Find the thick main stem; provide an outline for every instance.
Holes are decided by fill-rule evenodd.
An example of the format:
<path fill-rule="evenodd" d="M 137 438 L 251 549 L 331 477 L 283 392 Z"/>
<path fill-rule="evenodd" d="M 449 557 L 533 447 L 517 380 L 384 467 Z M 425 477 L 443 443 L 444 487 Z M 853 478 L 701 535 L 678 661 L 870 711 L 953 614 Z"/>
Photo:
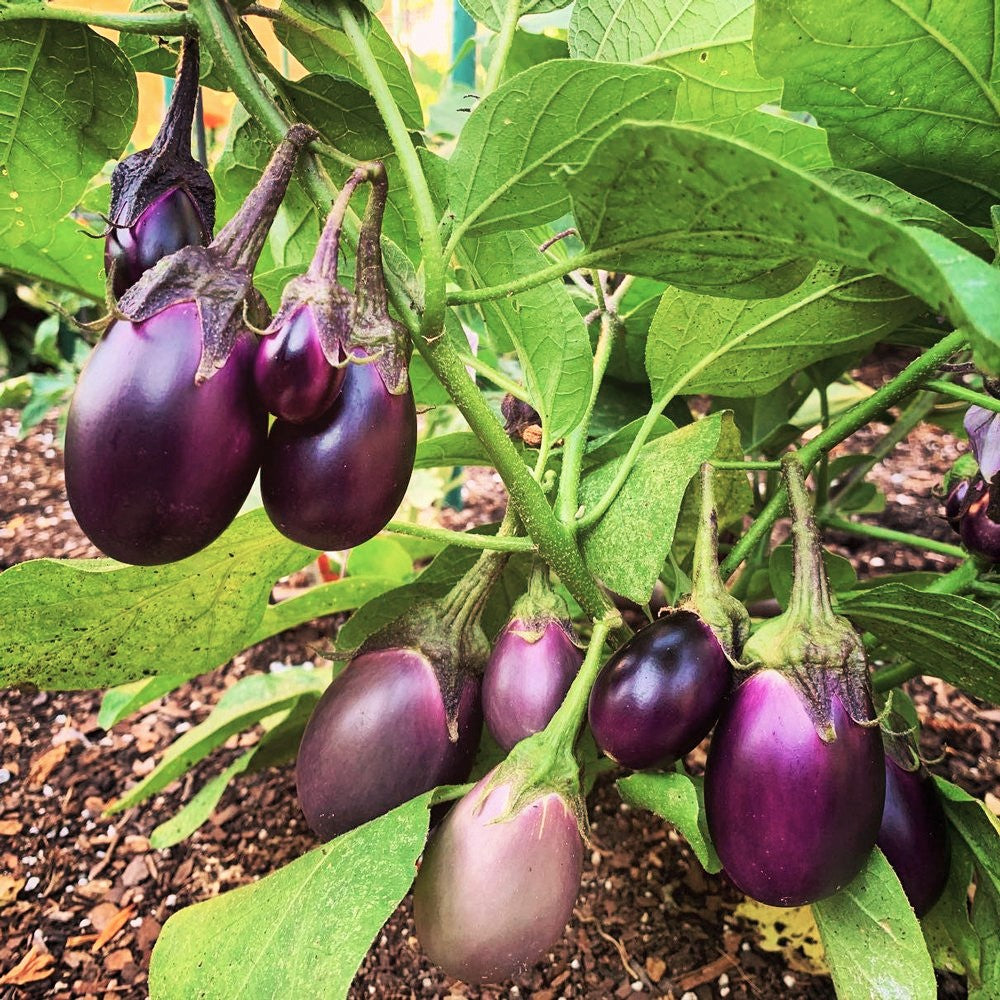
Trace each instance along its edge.
<path fill-rule="evenodd" d="M 16 3 L 0 9 L 0 23 L 28 20 L 58 21 L 83 24 L 122 32 L 164 36 L 183 36 L 190 30 L 190 19 L 185 11 L 154 13 L 116 13 L 86 9 L 56 7 L 43 3 Z"/>

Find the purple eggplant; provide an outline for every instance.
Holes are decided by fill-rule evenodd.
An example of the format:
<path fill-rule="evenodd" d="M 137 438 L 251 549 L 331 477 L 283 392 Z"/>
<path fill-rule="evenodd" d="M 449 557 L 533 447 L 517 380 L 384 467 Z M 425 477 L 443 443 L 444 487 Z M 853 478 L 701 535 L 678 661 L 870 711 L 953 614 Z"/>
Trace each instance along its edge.
<path fill-rule="evenodd" d="M 352 293 L 338 283 L 340 239 L 344 215 L 351 196 L 358 185 L 369 177 L 369 168 L 358 168 L 345 183 L 329 215 L 308 271 L 286 284 L 280 307 L 261 342 L 254 372 L 258 394 L 267 409 L 282 421 L 301 425 L 318 420 L 329 410 L 341 388 L 345 374 L 349 350 L 348 345 L 356 315 L 356 302 Z"/>
<path fill-rule="evenodd" d="M 960 537 L 966 548 L 973 554 L 991 563 L 1000 562 L 1000 520 L 993 519 L 991 503 L 991 490 L 983 490 L 968 506 L 961 519 L 960 528 Z"/>
<path fill-rule="evenodd" d="M 478 680 L 470 674 L 460 674 L 450 694 L 437 666 L 417 648 L 389 647 L 357 655 L 323 694 L 305 728 L 296 763 L 296 780 L 299 802 L 310 828 L 325 841 L 374 818 L 434 786 L 465 781 L 473 763 L 482 728 Z M 454 740 L 451 736 L 448 702 L 454 705 Z"/>
<path fill-rule="evenodd" d="M 924 916 L 940 896 L 948 879 L 950 866 L 950 842 L 945 814 L 932 777 L 923 766 L 904 767 L 887 751 L 885 759 L 886 786 L 884 810 L 876 843 L 894 869 L 917 916 Z"/>
<path fill-rule="evenodd" d="M 560 794 L 551 790 L 511 809 L 511 783 L 489 786 L 494 772 L 489 773 L 451 811 L 428 844 L 414 887 L 414 915 L 417 937 L 430 959 L 449 975 L 471 983 L 496 982 L 523 974 L 562 935 L 578 893 L 582 866 L 582 843 L 574 810 Z"/>
<path fill-rule="evenodd" d="M 151 564 L 174 561 L 197 552 L 224 531 L 245 500 L 260 464 L 267 433 L 266 413 L 254 396 L 252 374 L 256 345 L 246 321 L 267 322 L 266 308 L 252 284 L 253 269 L 299 153 L 316 133 L 302 125 L 293 126 L 245 203 L 208 247 L 190 245 L 156 263 L 117 302 L 116 316 L 82 372 L 70 406 L 65 447 L 66 486 L 70 504 L 84 531 L 108 556 L 132 563 Z"/>
<path fill-rule="evenodd" d="M 946 496 L 944 503 L 944 515 L 949 525 L 957 534 L 960 530 L 961 519 L 971 500 L 970 493 L 971 484 L 969 480 L 963 479 L 953 486 Z"/>
<path fill-rule="evenodd" d="M 570 634 L 569 623 L 553 618 L 533 622 L 514 617 L 505 626 L 495 643 L 483 677 L 483 708 L 486 724 L 499 745 L 508 751 L 522 739 L 545 728 L 562 702 L 582 663 L 583 655 Z"/>
<path fill-rule="evenodd" d="M 115 322 L 96 347 L 82 373 L 70 409 L 66 434 L 65 473 L 71 507 L 84 533 L 106 554 L 125 562 L 144 565 L 171 562 L 194 553 L 218 537 L 235 516 L 251 488 L 261 460 L 267 429 L 266 413 L 253 397 L 251 371 L 257 343 L 250 331 L 241 332 L 224 367 L 211 379 L 198 385 L 195 379 L 203 347 L 196 304 L 186 301 L 171 306 L 142 323 Z"/>
<path fill-rule="evenodd" d="M 387 190 L 385 173 L 379 166 L 368 174 L 372 187 L 358 241 L 356 294 L 357 309 L 347 342 L 342 344 L 349 360 L 341 391 L 333 405 L 319 420 L 297 426 L 281 419 L 274 422 L 268 441 L 262 468 L 261 491 L 265 509 L 278 530 L 295 541 L 323 551 L 354 547 L 378 533 L 389 521 L 403 499 L 412 470 L 416 446 L 416 409 L 407 371 L 410 347 L 407 330 L 389 316 L 379 240 Z"/>
<path fill-rule="evenodd" d="M 169 109 L 151 147 L 134 153 L 116 165 L 111 177 L 111 199 L 105 249 L 105 267 L 112 280 L 112 292 L 118 299 L 150 268 L 162 258 L 188 245 L 206 245 L 211 238 L 215 219 L 215 190 L 207 169 L 191 156 L 191 132 L 199 85 L 199 55 L 197 39 L 187 38 L 183 43 L 177 77 Z"/>
<path fill-rule="evenodd" d="M 709 732 L 717 718 L 731 683 L 731 669 L 727 655 L 712 629 L 693 612 L 684 610 L 669 612 L 643 628 L 604 665 L 590 694 L 589 721 L 596 741 L 601 750 L 619 764 L 635 770 L 668 765 L 695 747 Z"/>
<path fill-rule="evenodd" d="M 416 448 L 416 412 L 411 389 L 398 396 L 388 392 L 377 365 L 350 363 L 340 394 L 326 415 L 312 424 L 298 425 L 276 420 L 271 430 L 262 466 L 261 493 L 266 511 L 277 529 L 289 538 L 315 549 L 333 551 L 354 547 L 379 533 L 399 507 L 409 482 Z"/>
<path fill-rule="evenodd" d="M 813 714 L 797 685 L 782 673 L 766 668 L 747 678 L 733 694 L 718 723 L 711 744 L 705 780 L 706 813 L 713 841 L 727 874 L 742 891 L 758 901 L 779 907 L 810 904 L 841 889 L 859 872 L 875 842 L 881 819 L 885 779 L 881 741 L 877 727 L 860 725 L 853 720 L 842 693 L 834 682 L 829 691 L 831 739 L 820 738 Z"/>
<path fill-rule="evenodd" d="M 758 901 L 775 906 L 806 905 L 839 891 L 860 872 L 874 844 L 882 817 L 885 786 L 884 752 L 875 714 L 864 645 L 848 620 L 833 613 L 821 547 L 801 467 L 793 454 L 782 461 L 791 506 L 794 574 L 787 611 L 758 628 L 747 644 L 743 655 L 754 671 L 731 693 L 716 726 L 707 760 L 704 790 L 708 827 L 725 871 L 739 888 Z"/>

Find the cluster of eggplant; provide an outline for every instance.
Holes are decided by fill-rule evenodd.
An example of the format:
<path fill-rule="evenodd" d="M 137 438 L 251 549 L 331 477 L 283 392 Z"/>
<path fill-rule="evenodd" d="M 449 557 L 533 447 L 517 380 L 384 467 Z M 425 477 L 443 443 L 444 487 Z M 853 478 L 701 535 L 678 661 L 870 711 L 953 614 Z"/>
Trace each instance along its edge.
<path fill-rule="evenodd" d="M 1000 562 L 1000 413 L 974 404 L 967 412 L 964 423 L 978 470 L 974 476 L 961 478 L 951 486 L 944 503 L 946 519 L 970 553 L 992 564 Z M 985 386 L 995 398 L 1000 397 L 1000 387 L 991 380 L 984 380 Z"/>
<path fill-rule="evenodd" d="M 260 471 L 262 501 L 273 523 L 289 538 L 322 551 L 349 548 L 377 534 L 396 510 L 408 485 L 416 444 L 416 412 L 406 373 L 409 356 L 407 332 L 388 313 L 379 239 L 388 184 L 381 163 L 370 164 L 354 172 L 330 213 L 308 272 L 289 282 L 274 318 L 253 283 L 253 271 L 300 154 L 316 134 L 305 125 L 292 125 L 246 202 L 212 240 L 216 193 L 206 169 L 191 156 L 191 127 L 198 87 L 197 41 L 186 39 L 170 107 L 153 146 L 127 157 L 113 170 L 105 258 L 113 304 L 109 321 L 79 380 L 69 410 L 65 451 L 66 494 L 82 530 L 109 557 L 146 566 L 175 561 L 196 553 L 218 537 L 237 515 Z M 337 271 L 342 220 L 351 194 L 366 180 L 371 186 L 359 240 L 354 294 L 338 284 Z"/>
<path fill-rule="evenodd" d="M 747 895 L 774 906 L 806 905 L 839 891 L 859 873 L 876 843 L 886 855 L 918 916 L 927 912 L 943 890 L 951 861 L 945 816 L 931 777 L 903 732 L 883 734 L 876 716 L 863 644 L 851 625 L 832 611 L 822 554 L 800 468 L 791 462 L 785 470 L 792 498 L 795 575 L 787 612 L 759 627 L 750 639 L 746 610 L 726 592 L 718 573 L 714 512 L 696 548 L 692 596 L 639 631 L 604 664 L 589 695 L 588 720 L 596 745 L 617 764 L 635 770 L 671 768 L 714 729 L 703 786 L 708 828 L 727 875 Z M 578 673 L 583 657 L 565 605 L 536 574 L 479 668 L 475 656 L 452 649 L 438 627 L 439 610 L 432 605 L 362 649 L 323 695 L 307 727 L 297 761 L 298 795 L 308 823 L 323 839 L 338 835 L 433 787 L 464 781 L 473 767 L 482 721 L 509 758 L 482 778 L 445 816 L 428 843 L 413 891 L 417 937 L 429 957 L 446 972 L 466 982 L 496 982 L 523 973 L 557 940 L 570 917 L 579 888 L 586 821 L 579 787 L 510 767 L 528 738 L 547 730 Z M 709 472 L 702 477 L 710 510 Z"/>

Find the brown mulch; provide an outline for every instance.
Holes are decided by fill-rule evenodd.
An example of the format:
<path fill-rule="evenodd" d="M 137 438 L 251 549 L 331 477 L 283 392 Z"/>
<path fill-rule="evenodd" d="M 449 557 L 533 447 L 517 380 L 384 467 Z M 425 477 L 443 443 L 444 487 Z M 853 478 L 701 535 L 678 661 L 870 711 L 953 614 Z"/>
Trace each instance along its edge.
<path fill-rule="evenodd" d="M 159 852 L 149 848 L 148 835 L 258 733 L 238 735 L 188 775 L 134 810 L 108 818 L 101 812 L 122 790 L 145 774 L 177 735 L 203 719 L 224 689 L 246 674 L 314 658 L 333 624 L 331 619 L 282 634 L 234 658 L 233 662 L 194 680 L 105 733 L 96 723 L 100 694 L 4 692 L 0 703 L 0 978 L 16 969 L 22 986 L 0 985 L 0 997 L 144 997 L 150 952 L 163 923 L 177 909 L 264 876 L 315 845 L 297 810 L 291 768 L 274 769 L 240 780 L 226 792 L 211 819 L 183 844 Z M 783 997 L 799 1000 L 834 997 L 830 980 L 800 972 L 784 956 L 762 950 L 755 928 L 733 913 L 741 898 L 722 876 L 706 876 L 678 835 L 647 813 L 631 810 L 619 801 L 610 780 L 603 779 L 589 802 L 595 850 L 587 860 L 573 921 L 550 955 L 518 983 L 481 990 L 450 981 L 426 962 L 416 940 L 409 903 L 404 902 L 373 944 L 352 987 L 352 998 L 532 997 L 536 1000 L 657 996 L 686 1000 Z M 65 498 L 52 420 L 17 442 L 17 414 L 0 410 L 0 568 L 37 556 L 96 556 L 71 517 Z M 996 750 L 1000 734 L 1000 713 L 937 680 L 910 683 L 924 724 L 924 748 L 936 771 L 996 804 L 1000 781 Z M 879 523 L 949 539 L 932 492 L 956 442 L 932 428 L 923 428 L 876 472 L 889 504 Z M 946 569 L 950 561 L 839 535 L 833 537 L 866 573 L 890 567 Z M 494 472 L 477 469 L 466 489 L 467 512 L 446 515 L 452 527 L 469 523 L 470 518 L 495 519 L 503 503 Z M 965 995 L 954 979 L 942 984 L 942 996 Z M 864 447 L 865 431 L 851 445 Z"/>

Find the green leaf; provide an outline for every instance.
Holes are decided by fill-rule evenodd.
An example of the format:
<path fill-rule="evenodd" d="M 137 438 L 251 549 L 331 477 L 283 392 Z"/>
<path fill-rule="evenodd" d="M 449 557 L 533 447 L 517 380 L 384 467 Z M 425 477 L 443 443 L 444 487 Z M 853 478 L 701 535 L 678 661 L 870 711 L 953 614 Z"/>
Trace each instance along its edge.
<path fill-rule="evenodd" d="M 275 22 L 275 30 L 279 39 L 310 72 L 340 76 L 367 90 L 367 82 L 347 37 L 339 30 L 310 23 L 283 4 L 282 9 L 290 19 Z M 404 58 L 379 20 L 372 17 L 369 22 L 367 41 L 408 128 L 419 131 L 424 127 L 423 114 L 416 91 Z"/>
<path fill-rule="evenodd" d="M 414 469 L 461 466 L 488 466 L 492 463 L 477 436 L 471 432 L 465 431 L 446 434 L 426 439 L 418 443 L 414 465 Z"/>
<path fill-rule="evenodd" d="M 560 59 L 538 65 L 515 77 L 481 101 L 469 117 L 449 162 L 448 187 L 450 208 L 460 229 L 479 235 L 523 228 L 557 219 L 570 209 L 567 190 L 557 168 L 582 164 L 598 140 L 624 117 L 644 121 L 670 119 L 678 80 L 672 73 L 654 68 L 591 63 L 583 60 Z"/>
<path fill-rule="evenodd" d="M 478 21 L 484 24 L 493 31 L 499 31 L 509 4 L 508 0 L 461 0 L 462 6 Z M 519 0 L 519 17 L 528 14 L 537 14 L 559 10 L 569 5 L 572 0 Z"/>
<path fill-rule="evenodd" d="M 932 964 L 917 921 L 897 877 L 881 852 L 874 847 L 862 872 L 846 887 L 835 895 L 813 904 L 813 910 L 838 996 L 842 1000 L 884 1000 L 888 997 L 904 997 L 908 1000 L 936 1000 L 937 988 Z"/>
<path fill-rule="evenodd" d="M 769 560 L 768 571 L 772 593 L 782 608 L 787 608 L 790 595 L 793 573 L 793 557 L 791 544 L 782 544 L 771 551 Z M 822 556 L 831 588 L 835 594 L 850 591 L 857 585 L 857 574 L 850 560 L 823 548 Z"/>
<path fill-rule="evenodd" d="M 313 850 L 264 879 L 187 908 L 172 916 L 165 924 L 153 952 L 150 969 L 150 1000 L 184 1000 L 200 996 L 216 1000 L 314 996 L 319 982 L 325 997 L 346 997 L 353 978 L 374 937 L 410 887 L 427 834 L 431 793 L 426 793 L 388 813 Z"/>
<path fill-rule="evenodd" d="M 722 414 L 713 415 L 645 444 L 621 489 L 604 515 L 583 538 L 583 554 L 588 567 L 613 591 L 641 604 L 647 603 L 672 544 L 675 526 L 686 488 L 701 466 L 715 451 L 721 436 Z M 622 459 L 615 459 L 585 477 L 580 484 L 580 502 L 583 509 L 596 505 L 616 475 Z"/>
<path fill-rule="evenodd" d="M 559 38 L 517 29 L 507 55 L 500 81 L 503 83 L 520 73 L 544 62 L 556 59 L 568 58 L 568 50 L 565 38 Z M 488 70 L 496 51 L 496 46 L 492 45 L 489 51 L 485 65 Z"/>
<path fill-rule="evenodd" d="M 108 807 L 108 812 L 118 812 L 133 806 L 166 787 L 232 735 L 277 712 L 287 709 L 302 696 L 310 693 L 318 697 L 330 682 L 330 672 L 326 670 L 305 669 L 300 667 L 274 674 L 253 674 L 239 680 L 224 692 L 216 706 L 204 721 L 185 732 L 171 744 L 153 771 Z"/>
<path fill-rule="evenodd" d="M 736 140 L 685 125 L 626 123 L 596 145 L 587 162 L 567 179 L 581 236 L 602 265 L 665 280 L 679 287 L 730 297 L 763 297 L 784 292 L 789 286 L 775 278 L 794 273 L 809 256 L 882 274 L 949 318 L 954 326 L 967 328 L 981 367 L 1000 371 L 1000 273 L 941 235 L 924 228 L 905 226 L 846 196 L 829 184 Z M 673 191 L 670 201 L 650 199 L 650 191 Z"/>
<path fill-rule="evenodd" d="M 349 553 L 346 571 L 350 577 L 380 577 L 399 582 L 403 582 L 413 577 L 413 560 L 400 541 L 394 538 L 382 536 L 373 538 L 354 548 Z"/>
<path fill-rule="evenodd" d="M 97 721 L 99 726 L 107 730 L 137 710 L 180 686 L 187 679 L 182 675 L 166 673 L 150 678 L 145 678 L 111 688 L 106 691 L 102 699 Z"/>
<path fill-rule="evenodd" d="M 127 566 L 108 560 L 34 560 L 17 565 L 0 575 L 0 619 L 6 624 L 0 641 L 0 683 L 5 688 L 29 683 L 50 690 L 107 687 L 155 674 L 167 667 L 172 675 L 190 677 L 219 665 L 243 648 L 262 619 L 273 581 L 304 566 L 312 552 L 284 538 L 273 528 L 261 508 L 238 517 L 222 537 L 201 552 L 176 563 L 152 567 Z"/>
<path fill-rule="evenodd" d="M 480 304 L 488 328 L 501 331 L 515 345 L 532 402 L 551 441 L 555 441 L 573 429 L 586 411 L 592 384 L 592 353 L 584 321 L 560 280 L 518 294 Z M 466 263 L 480 286 L 499 283 L 537 270 L 542 258 L 528 236 L 522 233 L 501 233 L 465 243 Z"/>
<path fill-rule="evenodd" d="M 114 44 L 83 25 L 39 21 L 6 22 L 0 41 L 0 244 L 8 250 L 30 241 L 40 248 L 48 244 L 52 227 L 76 205 L 91 179 L 109 159 L 117 157 L 127 144 L 137 117 L 137 91 L 134 73 L 126 57 Z"/>
<path fill-rule="evenodd" d="M 323 0 L 282 0 L 282 8 L 286 11 L 319 26 L 341 29 L 341 19 L 336 4 L 331 4 Z M 382 5 L 382 0 L 355 0 L 355 4 L 360 6 L 368 13 L 377 14 Z M 366 19 L 365 23 L 366 31 L 371 22 L 371 19 Z"/>
<path fill-rule="evenodd" d="M 662 773 L 637 773 L 618 780 L 617 786 L 623 800 L 632 806 L 649 810 L 675 826 L 689 844 L 703 867 L 710 873 L 719 873 L 723 868 L 709 836 L 704 807 L 703 779 L 678 771 Z"/>
<path fill-rule="evenodd" d="M 94 230 L 72 217 L 66 217 L 33 238 L 15 248 L 5 242 L 0 243 L 0 269 L 7 270 L 28 279 L 35 279 L 102 303 L 105 296 L 105 284 L 103 258 L 103 241 Z"/>
<path fill-rule="evenodd" d="M 846 615 L 862 630 L 872 632 L 895 653 L 918 664 L 922 673 L 941 678 L 973 694 L 994 702 L 1000 702 L 1000 618 L 993 612 L 970 599 L 955 595 L 930 593 L 895 583 L 889 583 L 868 590 L 840 596 L 837 603 L 838 613 Z"/>
<path fill-rule="evenodd" d="M 1000 201 L 1000 104 L 996 89 L 994 28 L 996 15 L 993 2 L 930 4 L 913 0 L 847 0 L 834 4 L 818 4 L 808 0 L 758 0 L 754 46 L 760 71 L 784 77 L 784 107 L 811 111 L 828 131 L 832 151 L 840 163 L 887 177 L 955 212 L 986 226 L 990 206 Z"/>
<path fill-rule="evenodd" d="M 951 864 L 948 881 L 938 901 L 921 920 L 921 928 L 935 967 L 970 976 L 970 985 L 978 980 L 981 957 L 981 944 L 970 919 L 969 906 L 969 889 L 973 870 L 972 859 L 963 842 L 951 843 Z"/>

